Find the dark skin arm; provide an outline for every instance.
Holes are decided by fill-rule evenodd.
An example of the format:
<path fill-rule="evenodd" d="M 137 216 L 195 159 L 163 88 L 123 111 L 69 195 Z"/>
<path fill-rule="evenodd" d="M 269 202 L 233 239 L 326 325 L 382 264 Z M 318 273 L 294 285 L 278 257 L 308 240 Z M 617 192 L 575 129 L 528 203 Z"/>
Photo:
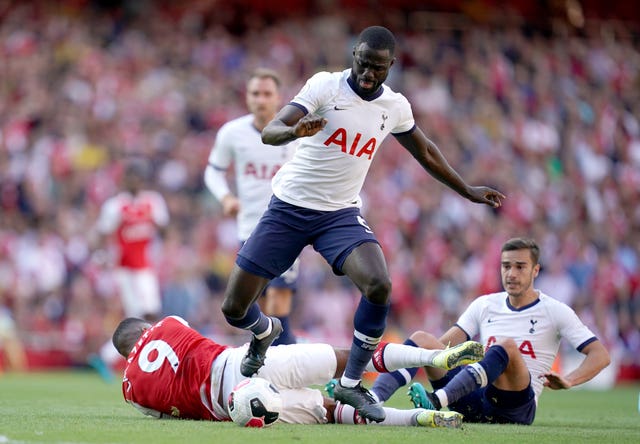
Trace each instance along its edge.
<path fill-rule="evenodd" d="M 395 137 L 399 142 L 423 167 L 426 171 L 436 179 L 454 190 L 464 197 L 476 203 L 482 203 L 495 207 L 501 206 L 501 200 L 506 197 L 500 192 L 485 186 L 469 186 L 449 164 L 435 144 L 428 139 L 420 129 L 416 128 L 413 132 Z M 327 122 L 325 118 L 309 114 L 305 115 L 302 110 L 292 105 L 286 105 L 278 113 L 274 119 L 262 130 L 262 140 L 264 144 L 279 145 L 288 143 L 298 138 L 312 136 L 324 128 Z"/>
<path fill-rule="evenodd" d="M 501 202 L 506 196 L 494 189 L 484 186 L 469 186 L 449 164 L 435 144 L 426 137 L 420 128 L 416 128 L 410 133 L 395 136 L 398 141 L 420 164 L 431 176 L 452 189 L 462 196 L 474 202 L 486 204 L 496 208 L 501 206 Z"/>
<path fill-rule="evenodd" d="M 310 114 L 305 115 L 303 111 L 292 105 L 285 105 L 271 122 L 266 125 L 262 132 L 262 142 L 266 144 L 275 145 L 283 145 L 301 137 L 308 137 L 314 135 L 325 127 L 327 120 L 321 117 Z"/>

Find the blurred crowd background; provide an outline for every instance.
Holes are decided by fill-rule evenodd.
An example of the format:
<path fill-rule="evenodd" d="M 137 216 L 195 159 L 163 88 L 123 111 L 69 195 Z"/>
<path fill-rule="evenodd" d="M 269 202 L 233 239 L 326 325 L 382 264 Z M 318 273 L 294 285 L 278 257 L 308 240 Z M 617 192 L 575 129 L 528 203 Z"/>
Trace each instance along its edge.
<path fill-rule="evenodd" d="M 221 297 L 238 247 L 234 220 L 222 217 L 219 205 L 203 185 L 203 173 L 217 129 L 228 120 L 245 114 L 244 86 L 248 73 L 257 67 L 275 68 L 284 80 L 283 98 L 288 101 L 314 72 L 349 68 L 353 41 L 362 28 L 376 23 L 389 27 L 398 38 L 397 59 L 387 83 L 410 99 L 417 122 L 468 182 L 493 185 L 508 196 L 500 210 L 471 204 L 434 180 L 390 137 L 380 147 L 363 191 L 365 217 L 383 245 L 393 280 L 393 303 L 387 334 L 400 337 L 418 328 L 439 334 L 450 326 L 467 303 L 477 295 L 500 290 L 499 249 L 506 238 L 531 235 L 541 244 L 543 268 L 536 287 L 572 306 L 612 351 L 618 379 L 640 379 L 640 15 L 631 2 L 562 0 L 511 2 L 509 9 L 494 1 L 196 1 L 0 1 L 0 348 L 4 370 L 19 370 L 47 364 L 83 365 L 109 336 L 122 315 L 112 276 L 112 254 L 91 242 L 100 205 L 119 190 L 123 163 L 132 156 L 146 159 L 155 171 L 148 187 L 161 192 L 169 204 L 171 222 L 166 236 L 155 243 L 152 256 L 161 280 L 164 313 L 181 315 L 202 333 L 237 344 L 247 337 L 227 325 L 220 312 Z M 305 250 L 292 322 L 301 339 L 350 344 L 352 312 L 359 296 L 349 281 L 335 276 L 317 253 Z"/>

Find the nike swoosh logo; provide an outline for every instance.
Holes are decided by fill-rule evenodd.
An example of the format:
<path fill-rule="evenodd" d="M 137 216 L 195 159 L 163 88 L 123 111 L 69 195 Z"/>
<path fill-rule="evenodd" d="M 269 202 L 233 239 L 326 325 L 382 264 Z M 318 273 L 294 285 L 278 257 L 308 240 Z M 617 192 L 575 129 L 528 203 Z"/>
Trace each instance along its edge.
<path fill-rule="evenodd" d="M 334 110 L 346 110 L 346 108 L 341 108 L 336 105 L 334 106 Z"/>

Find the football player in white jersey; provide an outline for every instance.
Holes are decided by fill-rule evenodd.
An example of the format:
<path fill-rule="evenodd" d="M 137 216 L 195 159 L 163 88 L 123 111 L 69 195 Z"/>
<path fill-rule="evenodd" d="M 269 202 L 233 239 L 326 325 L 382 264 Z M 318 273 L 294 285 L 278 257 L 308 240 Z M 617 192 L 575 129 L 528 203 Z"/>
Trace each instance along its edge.
<path fill-rule="evenodd" d="M 503 292 L 480 296 L 471 303 L 455 324 L 438 340 L 434 337 L 415 342 L 419 346 L 436 348 L 445 344 L 453 345 L 475 337 L 486 346 L 485 356 L 480 362 L 449 372 L 426 368 L 435 393 L 427 393 L 419 383 L 414 383 L 408 391 L 415 404 L 427 408 L 448 408 L 463 413 L 466 422 L 477 422 L 531 424 L 535 417 L 537 402 L 544 386 L 554 389 L 567 389 L 590 380 L 610 363 L 608 351 L 570 307 L 534 288 L 534 280 L 540 270 L 538 245 L 531 239 L 515 238 L 507 241 L 502 247 L 501 260 L 501 273 Z M 552 369 L 562 337 L 586 356 L 578 367 L 563 376 Z M 391 393 L 400 386 L 393 387 L 400 378 L 391 378 L 381 375 L 372 388 L 376 393 Z"/>
<path fill-rule="evenodd" d="M 336 399 L 357 409 L 363 417 L 375 421 L 384 420 L 384 409 L 361 384 L 363 371 L 384 331 L 390 303 L 391 282 L 382 250 L 373 232 L 360 213 L 361 200 L 359 194 L 371 163 L 384 138 L 391 133 L 432 176 L 471 201 L 498 207 L 505 195 L 488 187 L 468 185 L 447 162 L 440 151 L 415 124 L 410 105 L 405 97 L 383 84 L 394 62 L 395 38 L 387 28 L 373 25 L 360 34 L 354 47 L 352 68 L 340 72 L 320 72 L 311 77 L 290 103 L 284 106 L 262 132 L 262 139 L 266 144 L 281 145 L 300 138 L 294 157 L 278 171 L 272 182 L 274 196 L 256 228 L 239 253 L 225 293 L 222 311 L 230 325 L 251 330 L 254 336 L 242 366 L 244 375 L 252 375 L 263 365 L 266 350 L 280 331 L 279 323 L 261 313 L 255 301 L 267 282 L 288 268 L 306 245 L 311 244 L 332 267 L 335 273 L 347 275 L 363 294 L 354 317 L 354 334 L 348 364 L 334 391 Z"/>
<path fill-rule="evenodd" d="M 277 73 L 272 70 L 261 68 L 251 74 L 246 85 L 246 103 L 250 113 L 227 123 L 220 128 L 210 155 L 204 178 L 208 188 L 220 203 L 225 216 L 236 217 L 239 239 L 241 244 L 246 241 L 267 207 L 272 194 L 271 181 L 273 177 L 283 164 L 292 157 L 295 148 L 294 143 L 277 147 L 264 144 L 261 139 L 261 132 L 268 122 L 272 120 L 281 104 L 280 87 L 281 82 Z M 296 343 L 295 335 L 289 325 L 289 317 L 292 307 L 292 299 L 296 289 L 298 270 L 298 259 L 285 273 L 270 281 L 264 296 L 263 307 L 265 314 L 276 316 L 282 324 L 283 331 L 272 345 Z M 232 193 L 225 174 L 233 162 L 234 168 L 237 196 Z"/>

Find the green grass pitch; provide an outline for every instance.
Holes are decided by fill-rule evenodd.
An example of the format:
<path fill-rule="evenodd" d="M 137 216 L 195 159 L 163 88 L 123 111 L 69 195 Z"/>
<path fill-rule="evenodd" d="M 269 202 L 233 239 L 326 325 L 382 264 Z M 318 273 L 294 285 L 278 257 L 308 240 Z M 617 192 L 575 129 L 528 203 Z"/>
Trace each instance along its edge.
<path fill-rule="evenodd" d="M 637 408 L 640 385 L 621 386 L 607 391 L 574 390 L 558 392 L 546 390 L 542 395 L 536 420 L 532 426 L 518 426 L 466 424 L 462 430 L 367 426 L 321 425 L 308 426 L 279 424 L 267 429 L 242 429 L 231 423 L 219 423 L 196 421 L 161 421 L 143 416 L 123 401 L 118 383 L 106 384 L 95 374 L 89 371 L 13 374 L 0 374 L 0 443 L 127 443 L 192 443 L 217 442 L 227 444 L 258 442 L 262 444 L 277 443 L 320 443 L 324 442 L 373 444 L 408 443 L 444 443 L 449 444 L 490 443 L 640 443 L 640 413 Z M 408 408 L 410 404 L 403 391 L 399 392 L 388 402 L 391 407 Z"/>

